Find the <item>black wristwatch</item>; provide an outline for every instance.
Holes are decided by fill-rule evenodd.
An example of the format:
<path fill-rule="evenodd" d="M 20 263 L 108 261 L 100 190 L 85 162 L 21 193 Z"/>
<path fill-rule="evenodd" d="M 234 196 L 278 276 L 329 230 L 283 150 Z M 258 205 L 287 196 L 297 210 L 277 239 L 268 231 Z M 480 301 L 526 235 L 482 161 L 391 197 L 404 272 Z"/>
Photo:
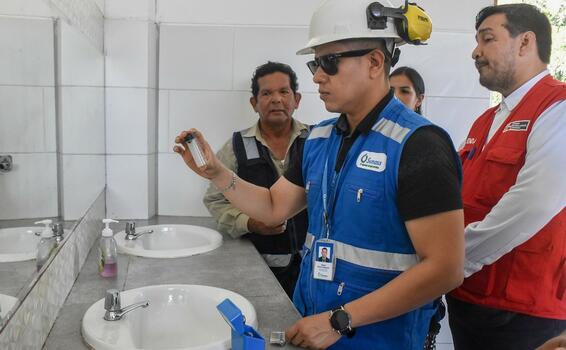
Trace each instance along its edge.
<path fill-rule="evenodd" d="M 345 310 L 344 306 L 340 306 L 340 308 L 334 309 L 330 312 L 330 323 L 332 327 L 335 331 L 341 335 L 345 335 L 348 338 L 352 338 L 355 333 L 355 329 L 351 325 L 351 317 L 349 313 Z"/>

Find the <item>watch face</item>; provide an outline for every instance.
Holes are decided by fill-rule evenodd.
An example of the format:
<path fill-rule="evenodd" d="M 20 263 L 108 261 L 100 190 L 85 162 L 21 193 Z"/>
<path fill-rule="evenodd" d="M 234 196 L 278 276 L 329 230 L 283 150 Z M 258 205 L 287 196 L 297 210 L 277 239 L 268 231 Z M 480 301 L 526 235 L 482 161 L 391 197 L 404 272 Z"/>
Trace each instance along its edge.
<path fill-rule="evenodd" d="M 343 310 L 338 310 L 333 313 L 332 317 L 335 321 L 332 325 L 336 327 L 339 331 L 346 329 L 349 325 L 349 317 L 347 313 Z"/>

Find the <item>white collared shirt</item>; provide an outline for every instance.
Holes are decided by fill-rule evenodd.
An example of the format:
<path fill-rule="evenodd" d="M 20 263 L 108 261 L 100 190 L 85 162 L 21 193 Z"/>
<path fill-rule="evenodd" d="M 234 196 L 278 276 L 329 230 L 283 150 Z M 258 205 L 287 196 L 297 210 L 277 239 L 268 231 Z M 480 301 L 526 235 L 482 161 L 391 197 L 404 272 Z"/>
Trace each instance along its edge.
<path fill-rule="evenodd" d="M 482 267 L 493 263 L 516 247 L 530 239 L 566 206 L 566 101 L 562 100 L 552 105 L 543 112 L 534 124 L 527 141 L 525 163 L 519 172 L 515 183 L 493 208 L 482 221 L 471 223 L 465 228 L 466 250 L 465 273 L 466 277 L 482 269 Z M 501 104 L 501 109 L 497 112 L 488 137 L 488 142 L 529 90 L 541 79 L 550 73 L 545 70 L 530 80 L 504 99 Z"/>

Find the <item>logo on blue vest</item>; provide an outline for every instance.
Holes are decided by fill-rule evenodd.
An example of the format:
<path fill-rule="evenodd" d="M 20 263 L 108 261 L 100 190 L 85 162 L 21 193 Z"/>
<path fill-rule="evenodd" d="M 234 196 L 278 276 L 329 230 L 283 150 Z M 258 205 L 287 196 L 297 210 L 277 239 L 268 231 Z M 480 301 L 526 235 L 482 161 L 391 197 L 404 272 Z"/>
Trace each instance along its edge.
<path fill-rule="evenodd" d="M 355 165 L 359 168 L 373 171 L 378 172 L 383 172 L 386 167 L 387 155 L 384 153 L 378 153 L 366 151 L 362 151 L 358 157 Z"/>

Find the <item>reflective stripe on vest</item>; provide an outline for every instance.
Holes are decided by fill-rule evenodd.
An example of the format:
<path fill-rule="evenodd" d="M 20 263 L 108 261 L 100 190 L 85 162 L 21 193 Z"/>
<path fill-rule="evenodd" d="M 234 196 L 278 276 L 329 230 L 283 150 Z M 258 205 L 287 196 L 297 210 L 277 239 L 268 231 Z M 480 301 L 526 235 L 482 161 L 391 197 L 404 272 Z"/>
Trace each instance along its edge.
<path fill-rule="evenodd" d="M 310 133 L 308 139 L 311 140 L 317 138 L 328 138 L 331 134 L 332 130 L 334 127 L 333 123 L 330 125 L 322 126 L 313 128 Z"/>
<path fill-rule="evenodd" d="M 247 160 L 258 159 L 260 156 L 255 137 L 242 137 L 242 141 L 243 141 L 246 154 Z"/>
<path fill-rule="evenodd" d="M 372 130 L 378 132 L 387 137 L 397 142 L 398 143 L 402 143 L 404 139 L 411 130 L 402 126 L 388 119 L 382 118 L 372 127 Z"/>
<path fill-rule="evenodd" d="M 335 258 L 343 260 L 364 267 L 392 271 L 405 271 L 420 261 L 416 254 L 406 254 L 383 252 L 361 248 L 333 240 L 329 240 L 334 244 Z M 306 248 L 311 249 L 314 239 L 314 235 L 307 233 L 305 244 Z"/>

